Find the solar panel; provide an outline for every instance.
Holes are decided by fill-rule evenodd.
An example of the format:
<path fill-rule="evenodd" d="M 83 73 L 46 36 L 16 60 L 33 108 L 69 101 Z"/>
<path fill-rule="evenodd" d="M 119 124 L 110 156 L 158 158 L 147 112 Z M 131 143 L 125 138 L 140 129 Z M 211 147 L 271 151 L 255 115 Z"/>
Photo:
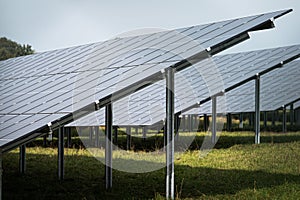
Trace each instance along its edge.
<path fill-rule="evenodd" d="M 300 100 L 298 100 L 298 101 L 294 103 L 294 109 L 299 109 L 300 107 Z"/>
<path fill-rule="evenodd" d="M 271 111 L 279 109 L 284 105 L 288 105 L 294 101 L 300 98 L 300 82 L 299 78 L 300 74 L 300 61 L 295 60 L 283 66 L 285 67 L 277 69 L 261 77 L 260 98 L 260 111 Z M 254 112 L 255 108 L 255 86 L 253 81 L 245 84 L 227 93 L 226 94 L 226 109 L 225 107 L 227 113 L 235 113 L 250 112 Z M 211 114 L 211 102 L 207 102 L 198 109 L 192 109 L 184 114 Z"/>
<path fill-rule="evenodd" d="M 246 81 L 250 81 L 257 73 L 261 74 L 273 68 L 283 62 L 285 63 L 300 56 L 300 45 L 284 47 L 231 54 L 213 57 L 213 62 L 206 60 L 200 62 L 191 67 L 179 72 L 175 76 L 175 112 L 179 112 L 184 110 L 188 110 L 196 106 L 198 107 L 197 102 L 202 102 L 211 96 Z M 165 94 L 164 90 L 165 86 L 164 80 L 159 82 L 122 99 L 114 103 L 115 110 L 114 115 L 114 125 L 125 126 L 152 125 L 161 122 L 165 116 Z M 287 99 L 291 99 L 291 95 L 297 95 L 299 86 L 296 71 L 290 75 L 289 70 L 295 64 L 290 64 L 279 70 L 275 70 L 261 77 L 261 99 L 266 99 L 266 105 L 271 107 L 272 103 L 283 101 Z M 231 106 L 238 105 L 240 110 L 246 109 L 250 107 L 254 110 L 254 82 L 249 82 L 244 85 L 240 86 L 226 94 L 226 99 L 218 103 L 217 111 L 225 113 L 230 110 Z M 104 124 L 104 110 L 101 110 L 75 121 L 67 126 L 98 126 Z M 185 112 L 189 114 L 211 113 L 211 104 L 210 101 L 199 108 Z M 283 95 L 275 95 L 264 85 L 273 86 L 280 85 L 275 89 L 284 88 L 287 84 L 292 92 L 281 91 Z M 214 65 L 218 68 L 221 78 L 216 77 L 215 72 Z M 288 76 L 293 76 L 292 83 L 284 81 Z M 276 79 L 271 76 L 277 77 Z"/>
<path fill-rule="evenodd" d="M 291 11 L 285 10 L 270 13 L 185 28 L 178 29 L 174 31 L 167 31 L 130 37 L 116 38 L 102 42 L 35 54 L 28 56 L 10 59 L 0 62 L 0 89 L 1 93 L 0 102 L 0 115 L 3 119 L 0 128 L 1 150 L 6 151 L 20 143 L 28 141 L 27 137 L 34 133 L 38 132 L 50 122 L 57 125 L 63 125 L 72 120 L 74 116 L 85 114 L 95 110 L 95 101 L 99 102 L 97 106 L 102 107 L 111 101 L 112 94 L 116 100 L 129 94 L 138 89 L 163 78 L 161 70 L 171 66 L 179 70 L 189 67 L 191 61 L 195 62 L 207 56 L 207 52 L 212 55 L 249 38 L 247 31 L 254 31 L 273 27 L 273 20 Z M 25 114 L 29 119 L 23 124 L 17 124 L 19 118 L 24 118 Z M 30 118 L 44 117 L 40 124 Z M 7 129 L 7 115 L 12 123 Z"/>

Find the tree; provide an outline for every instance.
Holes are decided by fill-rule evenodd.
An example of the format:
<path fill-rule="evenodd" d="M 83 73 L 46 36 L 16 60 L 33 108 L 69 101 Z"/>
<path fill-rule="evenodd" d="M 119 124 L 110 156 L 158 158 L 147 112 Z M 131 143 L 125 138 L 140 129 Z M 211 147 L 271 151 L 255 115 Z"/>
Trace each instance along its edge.
<path fill-rule="evenodd" d="M 4 37 L 1 37 L 0 40 L 0 60 L 4 60 L 9 58 L 21 56 L 25 55 L 29 55 L 34 53 L 34 51 L 31 46 L 27 44 L 25 46 L 24 44 L 22 45 L 15 42 Z"/>

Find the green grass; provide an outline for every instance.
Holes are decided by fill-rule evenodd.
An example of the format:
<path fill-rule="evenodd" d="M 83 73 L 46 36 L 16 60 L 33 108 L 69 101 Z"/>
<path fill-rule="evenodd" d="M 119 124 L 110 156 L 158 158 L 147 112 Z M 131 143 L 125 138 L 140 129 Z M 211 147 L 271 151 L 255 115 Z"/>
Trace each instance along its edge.
<path fill-rule="evenodd" d="M 239 133 L 223 133 L 214 149 L 205 158 L 200 158 L 200 151 L 195 148 L 200 145 L 204 135 L 203 133 L 198 134 L 194 146 L 175 161 L 175 174 L 176 196 L 181 199 L 299 199 L 300 195 L 300 133 L 279 134 L 267 133 L 262 134 L 262 145 L 253 145 L 253 133 Z M 113 170 L 113 189 L 105 192 L 104 177 L 104 165 L 96 159 L 86 149 L 65 149 L 65 181 L 57 181 L 57 148 L 29 147 L 27 151 L 27 167 L 25 175 L 19 175 L 18 170 L 18 151 L 16 150 L 4 155 L 3 199 L 164 199 L 165 193 L 164 178 L 165 170 L 161 169 L 153 172 L 137 174 Z M 117 163 L 123 160 L 133 159 L 137 160 L 137 168 L 139 161 L 164 162 L 164 155 L 149 156 L 144 152 L 140 152 L 139 156 L 135 156 L 134 152 L 128 152 L 125 156 L 116 150 L 114 154 Z M 137 140 L 136 146 L 142 145 Z"/>

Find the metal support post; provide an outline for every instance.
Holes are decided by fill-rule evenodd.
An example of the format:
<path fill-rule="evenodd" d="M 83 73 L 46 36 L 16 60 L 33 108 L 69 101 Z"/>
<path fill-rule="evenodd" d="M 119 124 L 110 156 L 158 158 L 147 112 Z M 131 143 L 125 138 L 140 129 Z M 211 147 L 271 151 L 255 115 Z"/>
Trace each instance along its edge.
<path fill-rule="evenodd" d="M 43 147 L 46 147 L 47 145 L 47 135 L 44 135 L 43 138 Z"/>
<path fill-rule="evenodd" d="M 256 75 L 255 84 L 255 144 L 259 144 L 260 142 L 260 78 L 259 74 Z"/>
<path fill-rule="evenodd" d="M 243 113 L 240 113 L 239 118 L 239 128 L 242 129 L 243 127 Z"/>
<path fill-rule="evenodd" d="M 253 122 L 252 112 L 250 112 L 249 115 L 249 126 L 252 127 L 254 123 Z"/>
<path fill-rule="evenodd" d="M 164 122 L 164 127 L 163 131 L 164 131 L 163 137 L 164 141 L 164 151 L 166 151 L 167 143 L 168 139 L 167 141 L 167 132 L 166 134 L 167 126 L 167 122 Z"/>
<path fill-rule="evenodd" d="M 294 124 L 294 106 L 292 103 L 290 106 L 290 125 L 293 126 Z"/>
<path fill-rule="evenodd" d="M 179 115 L 175 115 L 174 123 L 175 129 L 175 140 L 178 141 L 179 141 L 179 133 L 180 121 L 181 119 Z"/>
<path fill-rule="evenodd" d="M 142 136 L 144 140 L 145 140 L 147 136 L 146 137 L 147 132 L 147 128 L 148 127 L 144 126 L 142 128 L 142 135 L 144 136 Z"/>
<path fill-rule="evenodd" d="M 295 115 L 296 117 L 296 121 L 295 121 L 297 125 L 300 125 L 300 109 L 297 109 L 295 113 L 297 115 Z"/>
<path fill-rule="evenodd" d="M 251 113 L 251 114 L 253 125 L 253 129 L 255 129 L 255 112 Z"/>
<path fill-rule="evenodd" d="M 197 118 L 196 115 L 191 115 L 192 120 L 191 124 L 192 128 L 192 131 L 196 131 L 195 130 L 196 125 L 195 120 L 196 122 L 195 118 Z"/>
<path fill-rule="evenodd" d="M 276 111 L 272 111 L 272 127 L 275 127 L 275 123 L 276 117 L 275 119 Z"/>
<path fill-rule="evenodd" d="M 58 141 L 59 139 L 58 144 L 58 176 L 59 180 L 63 180 L 64 178 L 64 127 L 59 127 L 58 136 Z"/>
<path fill-rule="evenodd" d="M 112 120 L 113 116 L 112 111 L 112 104 L 108 104 L 107 106 L 106 104 L 105 125 L 106 142 L 105 149 L 105 169 L 106 185 L 106 189 L 111 189 L 112 187 Z"/>
<path fill-rule="evenodd" d="M 189 132 L 192 132 L 193 130 L 193 116 L 194 115 L 190 114 L 188 116 L 188 122 Z"/>
<path fill-rule="evenodd" d="M 196 131 L 197 132 L 199 128 L 199 116 L 198 115 L 194 115 L 194 128 L 196 128 L 195 132 Z"/>
<path fill-rule="evenodd" d="M 217 132 L 216 128 L 217 130 L 216 121 L 217 115 L 216 111 L 217 103 L 217 97 L 215 96 L 213 97 L 212 98 L 212 134 L 211 141 L 214 145 L 216 142 L 216 130 Z"/>
<path fill-rule="evenodd" d="M 282 106 L 283 112 L 283 124 L 282 122 L 283 126 L 283 133 L 286 133 L 287 130 L 286 125 L 286 106 L 284 105 Z"/>
<path fill-rule="evenodd" d="M 71 128 L 69 127 L 67 128 L 65 128 L 66 133 L 67 137 L 67 146 L 69 149 L 72 145 L 71 132 Z"/>
<path fill-rule="evenodd" d="M 171 68 L 166 71 L 166 130 L 165 130 L 167 142 L 166 149 L 166 199 L 174 199 L 174 69 Z"/>
<path fill-rule="evenodd" d="M 118 127 L 116 126 L 113 127 L 114 137 L 114 143 L 117 147 L 118 139 Z"/>
<path fill-rule="evenodd" d="M 184 115 L 182 115 L 182 121 L 181 119 L 182 125 L 182 131 L 184 132 L 186 128 L 185 125 L 186 127 L 186 116 Z"/>
<path fill-rule="evenodd" d="M 94 146 L 93 143 L 93 127 L 91 127 L 93 126 L 89 127 L 89 144 L 91 147 Z"/>
<path fill-rule="evenodd" d="M 137 126 L 135 129 L 135 134 L 138 135 L 139 133 L 139 128 Z"/>
<path fill-rule="evenodd" d="M 231 131 L 232 119 L 231 113 L 228 113 L 227 116 L 227 131 Z"/>
<path fill-rule="evenodd" d="M 127 140 L 127 148 L 125 149 L 130 150 L 131 148 L 131 127 L 126 127 L 126 131 L 127 137 L 126 136 Z"/>
<path fill-rule="evenodd" d="M 2 159 L 2 151 L 0 148 L 0 200 L 2 200 L 2 178 L 3 174 Z"/>
<path fill-rule="evenodd" d="M 207 114 L 204 114 L 203 116 L 204 120 L 203 118 L 204 129 L 205 133 L 208 129 L 208 119 Z"/>
<path fill-rule="evenodd" d="M 25 145 L 21 145 L 19 148 L 19 172 L 22 174 L 24 174 L 26 170 L 26 145 L 24 144 Z"/>
<path fill-rule="evenodd" d="M 94 142 L 95 146 L 95 147 L 99 147 L 99 127 L 98 126 L 94 126 L 93 129 L 95 136 L 95 144 Z"/>
<path fill-rule="evenodd" d="M 264 111 L 264 128 L 266 131 L 267 127 L 267 111 Z"/>

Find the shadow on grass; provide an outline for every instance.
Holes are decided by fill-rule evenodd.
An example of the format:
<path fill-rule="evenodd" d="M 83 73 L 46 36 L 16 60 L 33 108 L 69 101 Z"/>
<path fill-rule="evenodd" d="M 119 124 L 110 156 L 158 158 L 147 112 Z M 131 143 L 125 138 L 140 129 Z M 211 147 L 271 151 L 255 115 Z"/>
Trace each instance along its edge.
<path fill-rule="evenodd" d="M 165 170 L 163 169 L 149 173 L 139 174 L 133 174 L 113 170 L 113 189 L 109 192 L 105 190 L 104 179 L 104 165 L 92 157 L 87 156 L 75 155 L 65 157 L 65 180 L 61 182 L 57 180 L 57 157 L 48 155 L 30 154 L 27 155 L 27 174 L 20 176 L 17 170 L 18 162 L 18 154 L 14 153 L 8 153 L 4 158 L 3 199 L 134 199 L 147 199 L 154 198 L 157 193 L 164 196 L 165 188 Z M 291 183 L 300 184 L 299 176 L 287 174 L 274 174 L 261 171 L 231 170 L 224 170 L 211 168 L 197 167 L 194 168 L 186 165 L 175 165 L 175 185 L 182 190 L 177 188 L 177 193 L 181 192 L 181 197 L 197 198 L 203 195 L 234 194 L 245 189 L 254 189 L 269 188 L 287 183 Z"/>
<path fill-rule="evenodd" d="M 216 145 L 214 145 L 214 148 L 219 149 L 226 149 L 238 144 L 254 144 L 255 137 L 255 133 L 249 135 L 249 132 L 244 133 L 242 132 L 238 133 L 232 132 L 221 133 Z M 143 151 L 147 152 L 156 150 L 164 148 L 164 139 L 162 134 L 161 134 L 146 138 L 136 137 L 132 136 L 131 141 L 131 150 L 136 151 Z M 299 132 L 286 134 L 282 133 L 272 133 L 264 132 L 261 136 L 260 143 L 288 143 L 298 141 L 300 141 L 300 136 Z M 185 141 L 192 141 L 192 142 L 188 148 L 190 150 L 199 150 L 201 147 L 205 136 L 197 136 L 192 139 L 186 131 L 184 134 L 180 134 L 180 139 L 181 143 L 185 144 L 184 140 Z M 122 149 L 127 149 L 127 140 L 126 135 L 120 134 L 118 137 L 118 141 L 117 146 Z M 72 148 L 80 149 L 85 147 L 82 141 L 78 137 L 72 139 Z M 43 140 L 39 139 L 27 144 L 28 147 L 43 146 Z M 55 148 L 58 142 L 56 138 L 52 142 L 47 141 L 48 146 Z M 99 145 L 103 147 L 105 144 L 105 137 L 100 137 Z M 187 149 L 186 145 L 182 145 L 175 141 L 175 145 L 178 145 L 178 149 Z M 93 138 L 92 143 L 95 144 L 95 138 Z M 86 145 L 90 142 L 85 142 Z"/>
<path fill-rule="evenodd" d="M 223 148 L 229 148 L 235 145 L 240 144 L 254 144 L 255 142 L 255 135 L 253 132 L 253 136 L 236 136 L 238 135 L 232 136 L 223 136 L 221 135 L 217 143 L 214 148 L 220 149 Z M 263 143 L 288 143 L 298 141 L 300 141 L 300 134 L 290 135 L 287 136 L 286 134 L 275 134 L 277 135 L 271 134 L 273 135 L 265 135 L 260 137 L 260 142 Z M 200 142 L 201 140 L 200 138 L 196 138 L 196 142 L 199 139 Z M 203 142 L 203 137 L 202 140 Z"/>
<path fill-rule="evenodd" d="M 154 151 L 163 148 L 163 140 L 164 142 L 163 136 L 156 136 L 148 138 L 145 140 L 141 138 L 133 137 L 132 140 L 132 149 L 135 151 Z M 235 134 L 235 135 L 231 136 L 225 135 L 221 135 L 214 148 L 219 149 L 226 149 L 238 144 L 254 144 L 255 137 L 253 132 L 253 136 L 247 136 L 243 135 L 239 136 Z M 300 141 L 300 134 L 291 135 L 281 134 L 273 134 L 269 135 L 261 136 L 261 143 L 288 143 L 298 141 Z M 189 136 L 180 136 L 180 141 L 193 141 L 188 148 L 190 150 L 198 150 L 200 149 L 204 139 L 204 136 L 197 136 L 194 138 L 188 139 Z M 120 137 L 118 140 L 118 146 L 123 149 L 126 149 L 126 143 L 127 145 L 126 137 Z M 175 145 L 178 145 L 178 150 L 183 147 L 175 141 Z M 185 142 L 182 143 L 185 144 Z M 185 145 L 182 146 L 185 147 Z"/>

